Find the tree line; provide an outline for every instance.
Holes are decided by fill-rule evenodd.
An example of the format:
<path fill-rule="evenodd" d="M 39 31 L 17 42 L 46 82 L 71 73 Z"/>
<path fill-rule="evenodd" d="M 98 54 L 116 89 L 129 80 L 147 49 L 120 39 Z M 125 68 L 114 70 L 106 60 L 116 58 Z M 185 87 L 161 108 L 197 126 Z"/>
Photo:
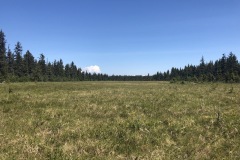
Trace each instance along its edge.
<path fill-rule="evenodd" d="M 153 80 L 171 80 L 172 82 L 177 81 L 184 81 L 205 82 L 240 82 L 240 65 L 237 59 L 236 55 L 234 55 L 231 51 L 227 57 L 224 53 L 220 59 L 215 61 L 215 62 L 211 61 L 207 63 L 205 62 L 204 57 L 201 58 L 200 63 L 199 65 L 188 65 L 181 69 L 175 68 L 174 67 L 169 71 L 163 73 L 159 72 L 158 72 L 154 75 L 153 76 Z"/>
<path fill-rule="evenodd" d="M 28 50 L 23 54 L 22 44 L 18 41 L 15 46 L 13 52 L 10 48 L 6 48 L 6 41 L 4 32 L 1 29 L 0 34 L 0 82 L 5 81 L 17 82 L 38 81 L 81 81 L 86 80 L 84 81 L 93 80 L 107 80 L 109 75 L 104 74 L 100 74 L 84 72 L 81 68 L 79 68 L 72 62 L 69 64 L 64 65 L 63 61 L 62 59 L 58 60 L 54 60 L 54 62 L 47 62 L 44 54 L 40 54 L 39 58 L 36 60 L 32 53 Z"/>
<path fill-rule="evenodd" d="M 39 58 L 36 60 L 32 53 L 28 50 L 23 54 L 22 44 L 18 41 L 15 46 L 13 51 L 8 47 L 6 47 L 6 41 L 4 32 L 1 29 L 0 34 L 0 82 L 5 81 L 16 82 L 39 81 L 169 81 L 174 82 L 179 81 L 210 82 L 240 82 L 240 65 L 238 61 L 236 56 L 232 53 L 227 56 L 223 54 L 221 59 L 215 61 L 205 62 L 204 57 L 201 58 L 199 65 L 188 65 L 183 68 L 173 68 L 165 72 L 157 72 L 157 74 L 144 76 L 140 75 L 135 76 L 123 75 L 113 75 L 90 73 L 87 72 L 78 67 L 72 62 L 69 64 L 64 65 L 63 60 L 54 60 L 54 62 L 47 62 L 44 54 L 40 54 Z"/>

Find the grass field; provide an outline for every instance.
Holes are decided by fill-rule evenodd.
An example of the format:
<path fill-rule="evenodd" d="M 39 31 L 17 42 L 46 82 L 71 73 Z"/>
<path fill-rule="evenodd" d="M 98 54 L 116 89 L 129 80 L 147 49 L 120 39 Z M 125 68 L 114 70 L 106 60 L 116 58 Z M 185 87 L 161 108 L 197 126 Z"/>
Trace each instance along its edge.
<path fill-rule="evenodd" d="M 0 159 L 120 159 L 240 159 L 240 84 L 174 84 L 158 82 L 66 82 L 64 83 L 28 83 L 0 84 Z"/>

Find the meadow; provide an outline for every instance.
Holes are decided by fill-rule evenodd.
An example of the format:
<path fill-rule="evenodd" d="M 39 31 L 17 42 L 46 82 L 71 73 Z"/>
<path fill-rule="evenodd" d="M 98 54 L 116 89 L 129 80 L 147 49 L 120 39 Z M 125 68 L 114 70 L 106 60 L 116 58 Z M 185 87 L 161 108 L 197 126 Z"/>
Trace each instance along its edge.
<path fill-rule="evenodd" d="M 216 83 L 196 84 L 192 83 L 178 84 L 172 84 L 168 82 L 50 82 L 44 83 L 10 83 L 0 84 L 0 159 L 165 159 L 240 159 L 240 84 L 228 84 Z"/>

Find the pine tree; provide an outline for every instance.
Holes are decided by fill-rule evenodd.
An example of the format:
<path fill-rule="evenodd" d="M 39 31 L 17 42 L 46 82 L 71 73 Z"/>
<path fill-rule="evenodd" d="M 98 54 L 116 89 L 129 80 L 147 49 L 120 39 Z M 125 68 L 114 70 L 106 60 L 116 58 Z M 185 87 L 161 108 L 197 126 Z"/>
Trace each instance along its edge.
<path fill-rule="evenodd" d="M 41 71 L 41 75 L 44 77 L 46 75 L 47 69 L 46 71 L 47 68 L 46 67 L 45 56 L 42 54 L 40 54 L 40 57 L 38 63 Z"/>
<path fill-rule="evenodd" d="M 238 67 L 238 63 L 237 58 L 231 51 L 226 61 L 227 62 L 227 66 L 226 66 L 228 71 L 231 73 L 235 73 L 233 72 L 236 71 Z"/>
<path fill-rule="evenodd" d="M 216 60 L 214 64 L 214 73 L 213 73 L 216 78 L 216 81 L 221 81 L 222 77 L 221 65 L 219 60 Z"/>
<path fill-rule="evenodd" d="M 14 65 L 13 67 L 14 63 L 14 55 L 9 47 L 8 48 L 7 55 L 6 59 L 7 58 L 8 72 L 8 73 L 10 76 L 14 76 Z"/>
<path fill-rule="evenodd" d="M 221 72 L 222 78 L 223 79 L 225 79 L 225 77 L 227 74 L 227 69 L 226 62 L 227 64 L 227 59 L 225 55 L 226 54 L 223 54 L 221 59 L 220 62 L 221 68 L 222 74 Z"/>
<path fill-rule="evenodd" d="M 59 77 L 63 78 L 64 76 L 64 67 L 62 59 L 60 59 L 57 64 L 58 72 Z"/>
<path fill-rule="evenodd" d="M 205 81 L 206 80 L 205 69 L 206 66 L 205 61 L 203 55 L 200 61 L 199 70 L 199 80 L 201 81 Z"/>
<path fill-rule="evenodd" d="M 62 81 L 65 75 L 64 74 L 64 67 L 62 59 L 61 59 L 58 61 L 54 60 L 53 65 L 53 73 L 56 81 Z"/>
<path fill-rule="evenodd" d="M 33 71 L 35 67 L 34 57 L 28 49 L 27 51 L 24 55 L 23 57 L 23 61 L 24 67 L 23 65 L 24 74 L 29 77 L 32 77 L 33 75 Z"/>
<path fill-rule="evenodd" d="M 54 60 L 53 65 L 53 71 L 54 77 L 57 77 L 58 75 L 58 71 L 57 62 L 58 61 Z"/>
<path fill-rule="evenodd" d="M 78 68 L 77 71 L 77 80 L 82 81 L 82 73 L 81 75 L 82 71 L 81 68 Z"/>
<path fill-rule="evenodd" d="M 70 76 L 71 72 L 70 70 L 70 66 L 71 65 L 67 64 L 65 66 L 65 78 L 66 76 L 67 80 L 70 80 Z"/>
<path fill-rule="evenodd" d="M 70 65 L 70 75 L 72 80 L 76 80 L 77 76 L 77 68 L 73 61 L 72 61 Z"/>
<path fill-rule="evenodd" d="M 43 81 L 42 73 L 41 72 L 41 68 L 39 64 L 37 62 L 33 71 L 33 77 L 32 77 L 34 81 Z"/>
<path fill-rule="evenodd" d="M 6 44 L 5 35 L 3 31 L 1 29 L 0 34 L 0 81 L 2 81 L 6 79 L 7 75 L 7 70 L 6 55 Z"/>
<path fill-rule="evenodd" d="M 53 65 L 49 62 L 47 65 L 47 75 L 48 81 L 53 81 L 54 80 L 53 73 Z"/>
<path fill-rule="evenodd" d="M 16 43 L 14 51 L 15 55 L 14 70 L 16 75 L 19 77 L 22 77 L 24 75 L 23 70 L 23 65 L 22 50 L 23 52 L 22 46 L 20 42 L 17 42 L 17 45 Z"/>

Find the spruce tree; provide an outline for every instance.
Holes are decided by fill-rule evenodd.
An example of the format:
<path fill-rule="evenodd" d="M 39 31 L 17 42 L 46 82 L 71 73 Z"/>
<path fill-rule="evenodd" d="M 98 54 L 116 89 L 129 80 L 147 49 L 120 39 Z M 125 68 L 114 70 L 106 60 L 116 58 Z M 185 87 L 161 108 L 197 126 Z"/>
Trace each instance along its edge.
<path fill-rule="evenodd" d="M 48 81 L 53 81 L 54 80 L 53 71 L 53 65 L 49 62 L 48 61 L 47 68 L 47 75 Z"/>
<path fill-rule="evenodd" d="M 41 72 L 41 68 L 39 64 L 37 62 L 33 71 L 33 75 L 32 79 L 35 81 L 43 81 L 42 73 Z"/>
<path fill-rule="evenodd" d="M 0 81 L 4 81 L 6 79 L 7 75 L 7 70 L 6 55 L 6 44 L 5 35 L 3 31 L 1 29 L 0 34 Z"/>
<path fill-rule="evenodd" d="M 47 69 L 45 60 L 45 56 L 42 54 L 40 54 L 40 57 L 38 63 L 40 67 L 42 76 L 44 77 L 46 75 Z"/>
<path fill-rule="evenodd" d="M 14 63 L 14 55 L 9 47 L 8 48 L 7 55 L 6 59 L 7 58 L 8 72 L 9 76 L 14 76 L 14 65 L 13 67 Z"/>
<path fill-rule="evenodd" d="M 34 58 L 34 57 L 30 51 L 28 49 L 27 51 L 24 55 L 23 57 L 23 61 L 24 67 L 23 65 L 24 74 L 29 77 L 31 78 L 33 75 L 33 71 L 35 67 Z"/>
<path fill-rule="evenodd" d="M 77 73 L 78 80 L 82 81 L 83 80 L 82 77 L 82 69 L 80 68 L 78 68 Z"/>
<path fill-rule="evenodd" d="M 73 61 L 72 61 L 70 65 L 70 75 L 72 80 L 76 80 L 77 76 L 77 68 Z"/>
<path fill-rule="evenodd" d="M 203 55 L 200 61 L 199 70 L 199 80 L 201 81 L 205 81 L 206 77 L 205 72 L 205 64 L 206 66 L 205 61 Z"/>
<path fill-rule="evenodd" d="M 226 61 L 227 61 L 227 66 L 226 66 L 228 71 L 231 73 L 235 73 L 233 72 L 236 71 L 238 67 L 238 63 L 237 58 L 231 51 L 230 53 Z"/>
<path fill-rule="evenodd" d="M 16 43 L 14 51 L 15 55 L 14 70 L 16 75 L 19 77 L 22 77 L 24 75 L 23 70 L 23 65 L 22 50 L 23 52 L 22 46 L 20 42 L 17 42 L 17 45 Z"/>
<path fill-rule="evenodd" d="M 67 80 L 70 80 L 70 76 L 71 72 L 70 70 L 70 66 L 71 65 L 67 64 L 65 66 L 65 76 Z"/>
<path fill-rule="evenodd" d="M 60 78 L 61 80 L 64 76 L 64 67 L 62 59 L 61 59 L 57 62 L 58 74 L 58 75 Z"/>
<path fill-rule="evenodd" d="M 227 74 L 227 69 L 226 62 L 227 64 L 227 59 L 225 55 L 226 54 L 223 54 L 221 59 L 220 62 L 221 68 L 222 74 L 221 72 L 222 78 L 222 80 L 225 80 L 227 78 L 225 77 Z"/>

